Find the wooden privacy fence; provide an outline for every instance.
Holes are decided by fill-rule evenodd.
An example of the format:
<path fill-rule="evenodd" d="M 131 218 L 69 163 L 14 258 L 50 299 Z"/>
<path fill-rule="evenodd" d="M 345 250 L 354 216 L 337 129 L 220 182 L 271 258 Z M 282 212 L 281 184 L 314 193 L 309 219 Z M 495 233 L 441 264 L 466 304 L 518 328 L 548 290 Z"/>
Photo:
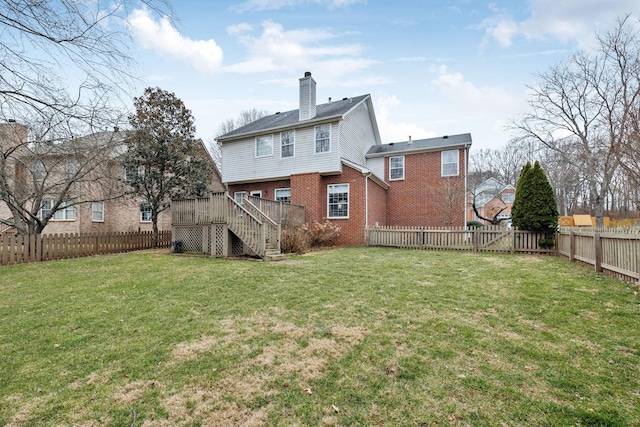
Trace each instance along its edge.
<path fill-rule="evenodd" d="M 480 251 L 485 251 L 515 253 L 516 252 L 546 254 L 555 254 L 555 249 L 540 248 L 539 241 L 545 234 L 497 227 L 467 228 L 463 227 L 457 228 L 402 227 L 377 227 L 366 229 L 366 245 L 371 246 L 387 246 L 405 248 Z"/>
<path fill-rule="evenodd" d="M 590 227 L 586 228 L 568 227 L 559 229 L 557 243 L 559 255 L 567 257 L 572 261 L 576 260 L 593 266 L 596 272 L 606 272 L 624 280 L 640 280 L 640 229 L 636 227 L 608 227 L 600 228 Z"/>
<path fill-rule="evenodd" d="M 29 262 L 34 262 L 64 259 L 131 251 L 152 248 L 153 232 L 147 232 L 80 233 L 48 234 L 27 236 L 5 233 L 0 234 L 0 265 L 17 264 Z M 160 231 L 158 238 L 158 247 L 168 247 L 171 243 L 171 231 Z"/>

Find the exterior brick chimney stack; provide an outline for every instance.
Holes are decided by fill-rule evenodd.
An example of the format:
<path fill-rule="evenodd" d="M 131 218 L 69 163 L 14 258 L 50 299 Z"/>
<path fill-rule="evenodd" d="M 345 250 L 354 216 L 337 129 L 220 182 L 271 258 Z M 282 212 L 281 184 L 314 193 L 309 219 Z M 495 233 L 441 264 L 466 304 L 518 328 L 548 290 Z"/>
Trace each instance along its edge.
<path fill-rule="evenodd" d="M 301 121 L 311 119 L 316 116 L 316 81 L 311 77 L 311 72 L 305 72 L 304 77 L 299 79 L 300 84 L 299 97 L 299 120 Z"/>

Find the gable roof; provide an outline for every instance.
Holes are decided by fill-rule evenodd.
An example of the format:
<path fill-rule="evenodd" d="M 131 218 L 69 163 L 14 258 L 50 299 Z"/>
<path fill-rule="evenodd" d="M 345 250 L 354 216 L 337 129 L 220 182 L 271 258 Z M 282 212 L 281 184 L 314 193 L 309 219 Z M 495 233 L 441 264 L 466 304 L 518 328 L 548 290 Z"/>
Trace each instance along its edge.
<path fill-rule="evenodd" d="M 316 116 L 311 119 L 300 121 L 298 109 L 266 116 L 239 128 L 218 137 L 216 141 L 223 142 L 250 135 L 289 128 L 293 128 L 302 125 L 307 126 L 314 123 L 327 121 L 331 119 L 343 118 L 348 113 L 358 105 L 366 100 L 371 99 L 369 94 L 359 96 L 317 105 L 316 108 Z"/>
<path fill-rule="evenodd" d="M 452 135 L 433 138 L 392 143 L 371 146 L 366 155 L 367 158 L 382 157 L 390 155 L 415 153 L 419 152 L 436 151 L 447 149 L 459 148 L 472 145 L 472 140 L 470 133 Z"/>

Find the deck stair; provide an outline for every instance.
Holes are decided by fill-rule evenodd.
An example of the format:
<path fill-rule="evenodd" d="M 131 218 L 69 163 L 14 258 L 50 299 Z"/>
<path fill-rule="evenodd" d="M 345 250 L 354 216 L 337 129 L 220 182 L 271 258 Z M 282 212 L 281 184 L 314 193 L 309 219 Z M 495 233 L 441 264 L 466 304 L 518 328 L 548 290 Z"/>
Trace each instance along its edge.
<path fill-rule="evenodd" d="M 176 201 L 172 202 L 172 222 L 177 240 L 188 239 L 193 251 L 201 251 L 217 256 L 239 255 L 239 252 L 256 255 L 266 261 L 277 261 L 287 258 L 281 251 L 280 241 L 282 230 L 282 223 L 291 224 L 291 218 L 304 218 L 304 208 L 302 207 L 245 195 L 241 200 L 236 200 L 225 193 L 213 193 L 207 198 Z M 224 237 L 230 232 L 229 237 Z"/>

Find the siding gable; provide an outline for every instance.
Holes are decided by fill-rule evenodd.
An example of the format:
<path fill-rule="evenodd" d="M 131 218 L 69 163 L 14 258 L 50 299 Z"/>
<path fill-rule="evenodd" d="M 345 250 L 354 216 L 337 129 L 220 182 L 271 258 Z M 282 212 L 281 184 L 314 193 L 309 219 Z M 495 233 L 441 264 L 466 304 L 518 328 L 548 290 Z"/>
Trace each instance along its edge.
<path fill-rule="evenodd" d="M 377 144 L 376 135 L 374 129 L 374 123 L 372 123 L 369 102 L 365 101 L 359 104 L 355 109 L 347 114 L 345 118 L 340 124 L 340 146 L 343 157 L 348 160 L 359 165 L 366 165 L 365 155 L 370 147 Z"/>

